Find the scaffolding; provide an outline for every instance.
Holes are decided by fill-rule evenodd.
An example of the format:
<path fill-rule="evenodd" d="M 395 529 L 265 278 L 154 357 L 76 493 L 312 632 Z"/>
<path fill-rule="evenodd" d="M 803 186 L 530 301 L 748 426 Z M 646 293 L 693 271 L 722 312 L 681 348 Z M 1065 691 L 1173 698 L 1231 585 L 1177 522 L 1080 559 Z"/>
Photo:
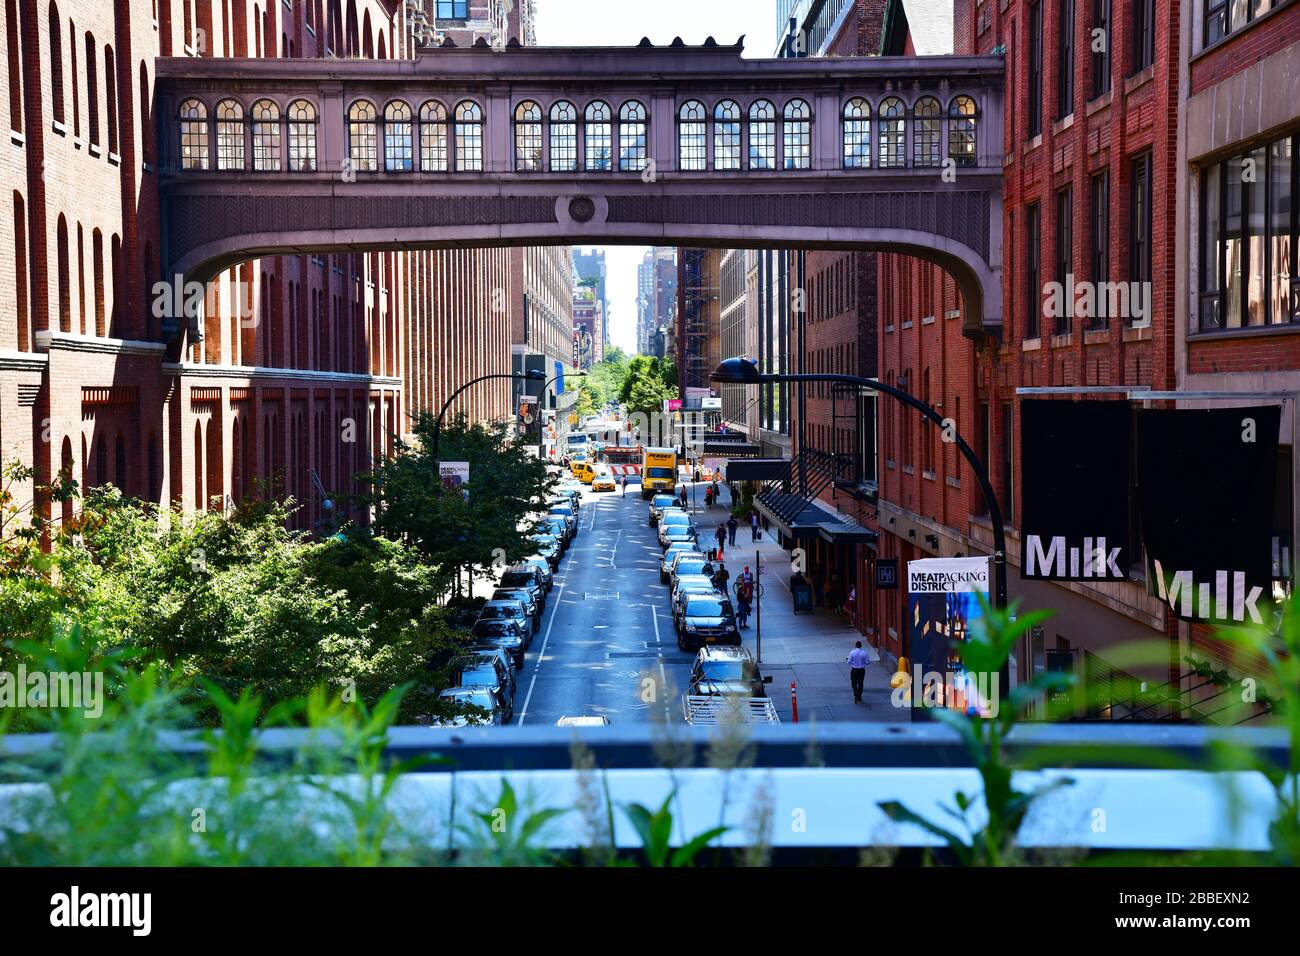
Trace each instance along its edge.
<path fill-rule="evenodd" d="M 721 329 L 719 269 L 720 265 L 720 250 L 681 249 L 678 258 L 678 298 L 677 361 L 679 373 L 678 382 L 683 396 L 687 388 L 710 388 L 710 376 L 721 359 L 720 339 Z"/>

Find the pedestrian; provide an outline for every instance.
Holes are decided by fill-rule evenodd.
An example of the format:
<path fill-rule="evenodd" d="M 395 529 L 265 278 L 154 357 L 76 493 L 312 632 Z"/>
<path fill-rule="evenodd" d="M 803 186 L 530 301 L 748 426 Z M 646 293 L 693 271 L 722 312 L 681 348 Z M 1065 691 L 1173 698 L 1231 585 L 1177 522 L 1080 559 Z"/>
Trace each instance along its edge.
<path fill-rule="evenodd" d="M 736 542 L 736 536 L 738 527 L 738 523 L 736 518 L 733 513 L 729 518 L 726 524 L 728 532 L 728 544 L 734 546 Z"/>
<path fill-rule="evenodd" d="M 728 584 L 730 577 L 729 571 L 727 570 L 723 561 L 719 559 L 717 568 L 714 573 L 712 581 L 716 589 L 720 591 L 725 595 L 728 593 Z"/>
<path fill-rule="evenodd" d="M 864 685 L 866 667 L 869 662 L 869 657 L 864 649 L 860 639 L 846 659 L 850 666 L 850 677 L 855 703 L 861 703 Z"/>
<path fill-rule="evenodd" d="M 626 472 L 622 472 L 620 476 L 621 493 L 624 498 L 626 494 L 627 481 L 627 477 Z"/>
<path fill-rule="evenodd" d="M 717 552 L 720 557 L 724 554 L 727 534 L 725 524 L 720 523 L 714 534 L 715 539 L 717 542 Z"/>
<path fill-rule="evenodd" d="M 701 480 L 701 473 L 698 467 L 696 467 L 693 474 L 694 481 L 697 485 Z"/>
<path fill-rule="evenodd" d="M 680 502 L 680 506 L 683 510 L 687 510 L 688 504 L 687 492 L 684 484 L 680 490 L 679 498 Z"/>
<path fill-rule="evenodd" d="M 844 610 L 849 619 L 850 624 L 856 626 L 855 612 L 856 610 L 856 588 L 855 586 L 850 589 L 848 597 L 844 605 Z"/>
<path fill-rule="evenodd" d="M 713 490 L 711 486 L 706 487 L 705 498 L 706 507 L 710 509 L 713 507 Z"/>
<path fill-rule="evenodd" d="M 759 517 L 756 510 L 751 512 L 750 518 L 751 526 L 751 540 L 755 542 L 759 540 L 760 531 L 759 530 Z"/>
<path fill-rule="evenodd" d="M 740 580 L 736 588 L 738 613 L 738 624 L 740 628 L 747 628 L 747 622 L 751 609 L 753 593 L 752 584 Z"/>

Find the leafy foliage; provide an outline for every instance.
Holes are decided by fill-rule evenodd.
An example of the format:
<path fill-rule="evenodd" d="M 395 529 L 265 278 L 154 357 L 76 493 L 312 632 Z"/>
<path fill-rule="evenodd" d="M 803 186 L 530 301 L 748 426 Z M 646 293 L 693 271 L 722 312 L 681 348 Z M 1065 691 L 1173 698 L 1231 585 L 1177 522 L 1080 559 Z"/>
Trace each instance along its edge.
<path fill-rule="evenodd" d="M 448 577 L 461 568 L 480 569 L 517 562 L 535 550 L 528 537 L 536 530 L 532 513 L 537 497 L 547 495 L 555 480 L 547 475 L 544 461 L 534 456 L 506 423 L 469 424 L 463 415 L 444 425 L 439 442 L 439 455 L 442 461 L 468 461 L 471 474 L 464 495 L 445 492 L 438 480 L 438 464 L 432 455 L 436 419 L 425 412 L 414 422 L 415 445 L 401 444 L 395 457 L 379 464 L 368 480 L 373 488 L 368 501 L 376 510 L 374 529 L 380 535 L 406 543 L 420 553 L 425 561 Z"/>
<path fill-rule="evenodd" d="M 895 800 L 878 804 L 891 820 L 913 824 L 942 839 L 963 866 L 1005 866 L 1021 827 L 1034 801 L 1051 791 L 1073 783 L 1067 778 L 1058 778 L 1029 792 L 1017 790 L 1013 784 L 1014 767 L 1006 758 L 1003 748 L 1004 739 L 1035 698 L 1056 688 L 1070 686 L 1072 675 L 1047 672 L 1017 686 L 1001 703 L 994 718 L 971 717 L 958 710 L 935 708 L 934 717 L 957 733 L 966 746 L 983 782 L 983 795 L 955 792 L 956 808 L 944 806 L 944 811 L 964 828 L 964 834 L 933 822 Z M 964 667 L 971 673 L 997 674 L 1007 661 L 1021 635 L 1051 615 L 1041 611 L 1016 616 L 1016 608 L 994 609 L 981 597 L 981 614 L 968 639 L 956 648 Z M 971 822 L 981 797 L 987 820 L 981 827 Z"/>

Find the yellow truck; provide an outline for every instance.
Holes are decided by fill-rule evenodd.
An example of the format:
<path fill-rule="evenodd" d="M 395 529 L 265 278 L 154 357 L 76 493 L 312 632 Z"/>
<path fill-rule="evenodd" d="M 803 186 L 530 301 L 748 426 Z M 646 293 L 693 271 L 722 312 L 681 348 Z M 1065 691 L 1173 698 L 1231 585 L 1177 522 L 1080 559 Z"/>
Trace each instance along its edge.
<path fill-rule="evenodd" d="M 677 451 L 672 448 L 645 447 L 642 452 L 641 469 L 641 495 L 644 501 L 660 493 L 675 493 L 677 479 Z"/>

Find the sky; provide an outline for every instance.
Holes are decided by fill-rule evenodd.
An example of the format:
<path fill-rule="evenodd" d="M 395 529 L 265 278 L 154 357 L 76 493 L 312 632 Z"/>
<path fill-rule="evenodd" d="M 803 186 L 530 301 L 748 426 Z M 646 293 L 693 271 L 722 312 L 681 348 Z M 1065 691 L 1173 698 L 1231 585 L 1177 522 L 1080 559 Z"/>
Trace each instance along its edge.
<path fill-rule="evenodd" d="M 668 45 L 678 35 L 688 44 L 699 45 L 711 34 L 719 44 L 731 44 L 744 33 L 746 54 L 750 56 L 770 56 L 775 42 L 775 5 L 773 0 L 536 0 L 536 34 L 540 46 L 635 46 L 644 35 L 657 45 Z M 598 246 L 606 255 L 610 342 L 632 354 L 636 350 L 637 268 L 648 246 Z"/>

